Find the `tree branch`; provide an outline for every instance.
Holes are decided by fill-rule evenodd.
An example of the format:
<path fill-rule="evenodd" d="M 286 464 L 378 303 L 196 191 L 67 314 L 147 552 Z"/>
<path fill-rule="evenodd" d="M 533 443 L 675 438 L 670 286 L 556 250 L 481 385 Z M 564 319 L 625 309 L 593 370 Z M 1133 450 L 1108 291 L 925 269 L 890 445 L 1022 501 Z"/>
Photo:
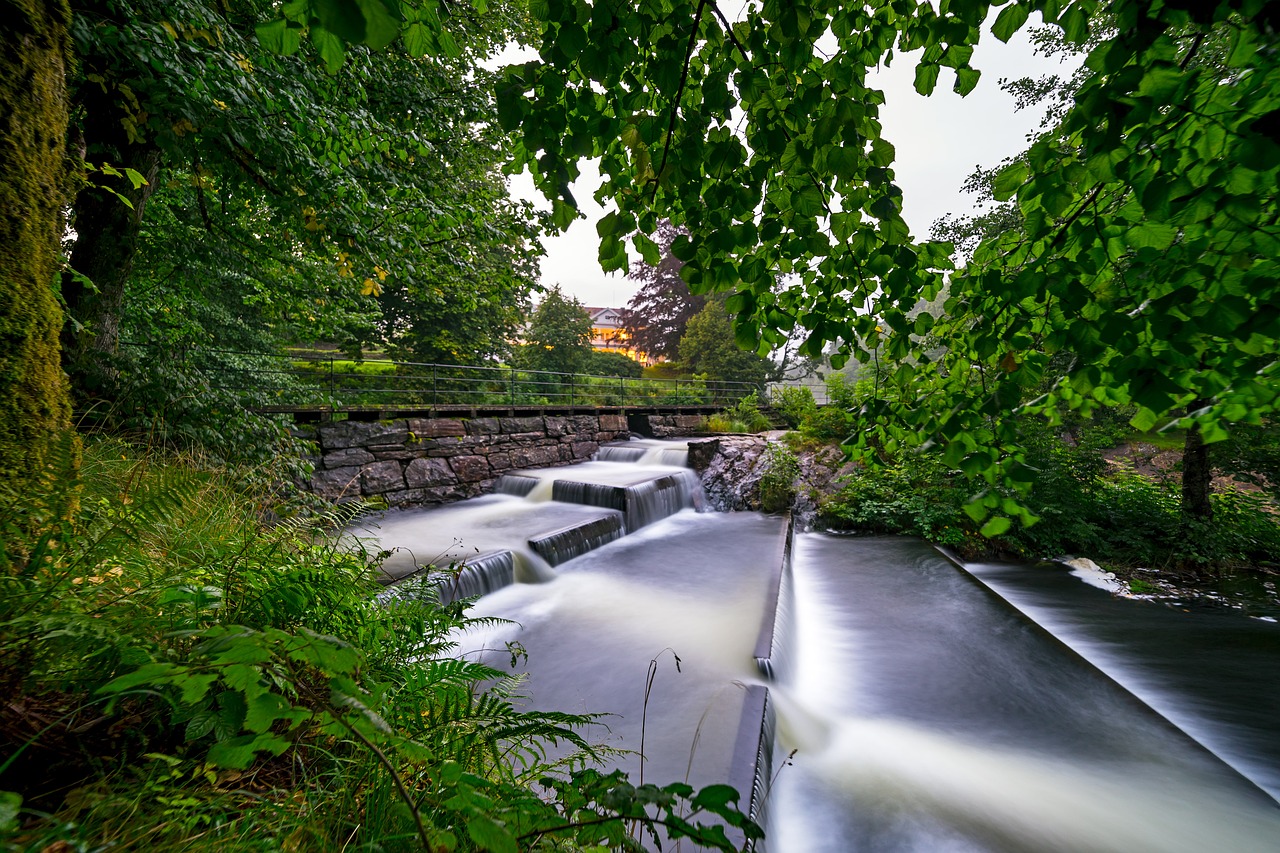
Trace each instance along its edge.
<path fill-rule="evenodd" d="M 651 204 L 655 201 L 662 174 L 665 169 L 672 142 L 677 121 L 680 102 L 687 82 L 689 69 L 692 55 L 696 42 L 701 16 L 708 0 L 700 0 L 693 20 L 690 34 L 685 53 L 680 80 L 672 105 L 666 141 L 661 162 L 656 173 L 651 200 Z"/>

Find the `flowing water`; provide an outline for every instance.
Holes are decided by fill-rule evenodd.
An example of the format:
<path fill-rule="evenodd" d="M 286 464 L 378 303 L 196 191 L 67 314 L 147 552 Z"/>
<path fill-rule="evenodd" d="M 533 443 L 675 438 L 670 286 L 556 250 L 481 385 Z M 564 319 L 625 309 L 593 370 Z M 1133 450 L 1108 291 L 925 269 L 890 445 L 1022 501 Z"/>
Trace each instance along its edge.
<path fill-rule="evenodd" d="M 364 532 L 392 550 L 388 580 L 410 575 L 441 554 L 465 561 L 449 580 L 453 595 L 482 595 L 473 612 L 511 620 L 459 638 L 467 652 L 508 667 L 512 648 L 527 652 L 525 693 L 529 707 L 606 714 L 593 737 L 636 782 L 732 783 L 767 826 L 770 851 L 1280 851 L 1280 810 L 1270 796 L 1280 733 L 1274 710 L 1278 648 L 1267 646 L 1202 689 L 1214 702 L 1160 702 L 1177 678 L 1132 676 L 1154 668 L 1162 640 L 1132 644 L 1146 650 L 1120 664 L 1072 650 L 1105 644 L 1127 647 L 1123 614 L 1102 641 L 1066 622 L 1075 605 L 1068 600 L 1055 612 L 1044 589 L 1015 595 L 1018 567 L 972 567 L 982 583 L 927 545 L 912 540 L 796 535 L 792 552 L 785 518 L 754 513 L 699 513 L 696 482 L 683 465 L 685 446 L 651 441 L 604 447 L 595 462 L 504 477 L 499 494 L 435 510 L 388 513 Z M 1172 648 L 1165 669 L 1196 671 L 1203 663 Z M 1190 641 L 1204 647 L 1234 635 L 1225 623 Z M 1213 742 L 1201 732 L 1230 731 Z"/>

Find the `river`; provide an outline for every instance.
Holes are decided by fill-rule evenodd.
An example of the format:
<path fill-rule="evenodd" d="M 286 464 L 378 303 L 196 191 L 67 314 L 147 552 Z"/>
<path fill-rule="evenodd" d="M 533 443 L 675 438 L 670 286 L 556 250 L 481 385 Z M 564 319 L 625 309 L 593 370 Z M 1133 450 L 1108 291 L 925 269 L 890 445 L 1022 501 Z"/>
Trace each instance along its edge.
<path fill-rule="evenodd" d="M 604 448 L 595 462 L 506 476 L 496 494 L 440 509 L 386 513 L 367 530 L 392 554 L 385 566 L 391 582 L 427 565 L 456 563 L 448 594 L 481 595 L 472 612 L 508 620 L 460 638 L 465 652 L 506 667 L 520 650 L 529 707 L 607 714 L 592 736 L 635 781 L 734 784 L 767 830 L 762 848 L 777 853 L 836 851 L 1280 851 L 1280 626 L 1240 616 L 1179 613 L 1151 603 L 1119 600 L 1055 569 L 1007 565 L 962 566 L 923 541 L 791 533 L 782 516 L 704 511 L 681 444 L 635 441 Z"/>

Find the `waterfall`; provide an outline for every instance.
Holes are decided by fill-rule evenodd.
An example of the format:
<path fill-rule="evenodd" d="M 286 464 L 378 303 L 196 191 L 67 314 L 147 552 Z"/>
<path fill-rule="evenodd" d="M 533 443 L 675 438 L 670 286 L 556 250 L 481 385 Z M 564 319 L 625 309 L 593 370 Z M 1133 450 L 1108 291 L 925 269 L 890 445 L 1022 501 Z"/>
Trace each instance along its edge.
<path fill-rule="evenodd" d="M 541 478 L 521 474 L 505 473 L 500 476 L 494 486 L 495 492 L 520 497 L 526 497 L 542 482 Z"/>
<path fill-rule="evenodd" d="M 580 524 L 571 526 L 529 539 L 529 547 L 551 566 L 555 566 L 617 539 L 626 533 L 621 514 L 611 514 Z"/>

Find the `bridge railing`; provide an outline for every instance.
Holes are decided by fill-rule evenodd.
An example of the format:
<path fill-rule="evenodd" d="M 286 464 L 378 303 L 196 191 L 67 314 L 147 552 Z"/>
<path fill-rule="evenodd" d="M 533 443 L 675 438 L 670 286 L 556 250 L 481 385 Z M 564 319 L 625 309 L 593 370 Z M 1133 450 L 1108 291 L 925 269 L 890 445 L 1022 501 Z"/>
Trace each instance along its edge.
<path fill-rule="evenodd" d="M 274 356 L 228 351 L 202 350 L 190 365 L 204 374 L 209 387 L 232 392 L 249 407 L 399 407 L 403 408 L 460 405 L 479 407 L 508 406 L 730 406 L 754 392 L 765 400 L 765 388 L 761 384 L 703 379 L 639 378 L 533 370 L 504 365 L 459 365 L 381 360 L 355 361 L 339 354 L 296 353 Z M 154 353 L 151 357 L 182 358 L 182 354 Z"/>

